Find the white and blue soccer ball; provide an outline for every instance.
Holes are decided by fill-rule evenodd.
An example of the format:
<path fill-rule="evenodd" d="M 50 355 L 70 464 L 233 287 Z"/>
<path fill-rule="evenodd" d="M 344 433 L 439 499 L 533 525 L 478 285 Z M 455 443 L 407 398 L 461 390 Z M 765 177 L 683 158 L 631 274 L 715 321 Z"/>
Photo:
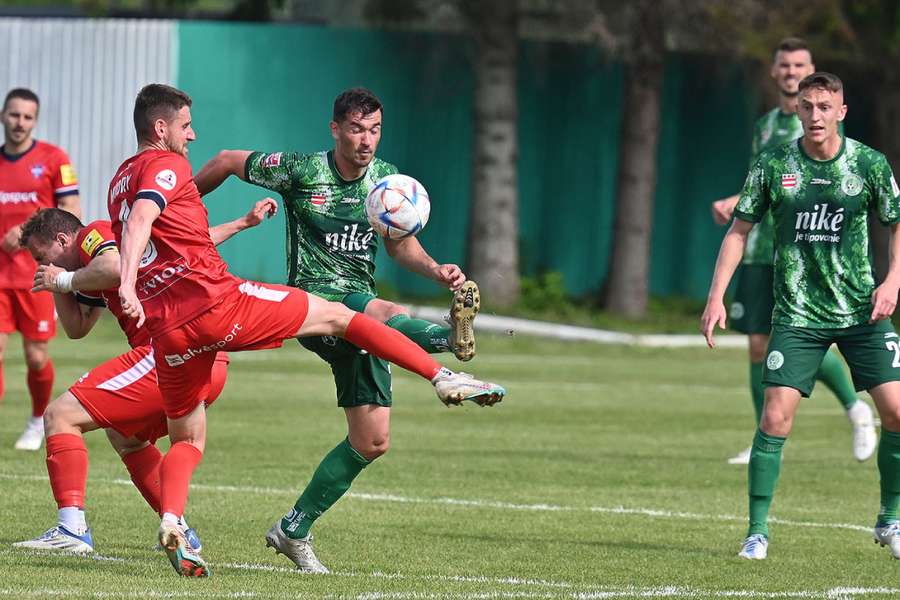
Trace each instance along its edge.
<path fill-rule="evenodd" d="M 415 179 L 403 174 L 392 174 L 378 180 L 366 198 L 365 207 L 368 221 L 375 231 L 384 238 L 399 239 L 416 234 L 424 228 L 430 215 L 430 200 L 427 190 Z"/>

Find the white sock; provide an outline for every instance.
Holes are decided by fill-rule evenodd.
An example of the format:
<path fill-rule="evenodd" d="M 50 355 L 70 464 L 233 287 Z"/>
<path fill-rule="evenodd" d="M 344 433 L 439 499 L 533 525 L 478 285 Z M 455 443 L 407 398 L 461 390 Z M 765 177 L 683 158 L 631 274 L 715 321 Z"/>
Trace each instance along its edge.
<path fill-rule="evenodd" d="M 31 416 L 28 421 L 28 427 L 42 430 L 44 429 L 43 422 L 43 417 L 41 416 L 37 417 Z"/>
<path fill-rule="evenodd" d="M 445 367 L 442 367 L 431 381 L 433 384 L 441 380 L 454 375 L 454 372 L 449 369 Z"/>
<path fill-rule="evenodd" d="M 178 526 L 179 522 L 179 517 L 171 513 L 167 512 L 162 515 L 162 521 Z"/>
<path fill-rule="evenodd" d="M 78 535 L 83 535 L 87 532 L 87 527 L 84 509 L 76 507 L 65 507 L 58 510 L 58 518 L 59 524 L 63 526 L 69 531 Z"/>
<path fill-rule="evenodd" d="M 179 522 L 183 529 L 186 530 L 190 528 L 190 527 L 187 522 L 185 517 L 182 515 L 179 520 Z"/>

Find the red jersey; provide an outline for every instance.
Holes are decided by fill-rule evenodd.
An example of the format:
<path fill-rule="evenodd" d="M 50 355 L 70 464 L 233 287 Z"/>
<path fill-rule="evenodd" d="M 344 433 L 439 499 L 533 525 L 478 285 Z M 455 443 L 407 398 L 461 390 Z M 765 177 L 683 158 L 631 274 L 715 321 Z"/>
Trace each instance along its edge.
<path fill-rule="evenodd" d="M 5 236 L 10 229 L 25 222 L 37 209 L 56 207 L 58 199 L 63 196 L 78 194 L 77 178 L 67 155 L 62 149 L 44 142 L 35 141 L 30 149 L 19 155 L 7 155 L 4 147 L 0 147 L 0 236 Z M 0 250 L 0 289 L 28 289 L 32 287 L 36 264 L 27 250 L 21 249 L 11 254 Z"/>
<path fill-rule="evenodd" d="M 156 203 L 162 212 L 153 223 L 149 242 L 140 260 L 135 289 L 146 316 L 146 325 L 152 337 L 176 328 L 220 302 L 227 291 L 235 288 L 242 282 L 227 272 L 227 266 L 218 253 L 209 235 L 208 214 L 192 176 L 190 163 L 183 157 L 173 152 L 157 150 L 146 150 L 126 160 L 119 168 L 109 186 L 108 207 L 116 242 L 120 246 L 125 223 L 136 201 L 147 200 Z"/>
<path fill-rule="evenodd" d="M 146 328 L 137 328 L 137 320 L 126 317 L 122 310 L 117 288 L 95 292 L 77 292 L 76 296 L 81 303 L 93 306 L 106 306 L 117 319 L 120 326 L 127 336 L 129 344 L 132 348 L 150 344 L 150 335 Z M 85 267 L 96 257 L 108 251 L 117 249 L 110 222 L 105 220 L 100 220 L 90 223 L 80 230 L 75 240 L 79 248 L 80 266 Z"/>

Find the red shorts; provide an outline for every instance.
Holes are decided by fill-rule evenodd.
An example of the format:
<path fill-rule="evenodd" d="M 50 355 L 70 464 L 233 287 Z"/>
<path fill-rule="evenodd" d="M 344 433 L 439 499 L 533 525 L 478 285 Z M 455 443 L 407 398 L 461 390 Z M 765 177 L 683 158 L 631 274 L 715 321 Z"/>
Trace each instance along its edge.
<path fill-rule="evenodd" d="M 207 311 L 175 329 L 154 337 L 152 342 L 157 361 L 157 375 L 167 417 L 175 419 L 187 415 L 198 406 L 203 397 L 203 384 L 208 380 L 216 351 L 235 351 L 256 350 L 280 347 L 285 339 L 294 337 L 304 322 L 308 311 L 308 294 L 300 289 L 274 284 L 262 284 L 250 281 L 245 281 L 225 294 L 221 302 Z"/>
<path fill-rule="evenodd" d="M 24 338 L 34 341 L 47 341 L 54 337 L 56 330 L 54 299 L 50 292 L 42 292 L 34 293 L 26 289 L 1 289 L 0 294 L 0 333 L 10 333 L 18 330 Z"/>
<path fill-rule="evenodd" d="M 85 374 L 69 390 L 102 429 L 111 428 L 126 437 L 132 437 L 151 442 L 168 434 L 166 417 L 158 384 L 153 350 L 150 345 L 144 345 L 109 360 Z M 213 368 L 200 392 L 208 407 L 213 403 L 224 387 L 229 359 L 225 352 L 215 354 Z"/>

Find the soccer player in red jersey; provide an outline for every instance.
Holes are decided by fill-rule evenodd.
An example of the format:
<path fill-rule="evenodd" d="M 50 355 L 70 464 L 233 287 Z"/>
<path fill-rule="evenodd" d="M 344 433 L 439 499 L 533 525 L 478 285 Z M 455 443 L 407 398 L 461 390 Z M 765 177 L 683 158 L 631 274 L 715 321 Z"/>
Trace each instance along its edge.
<path fill-rule="evenodd" d="M 32 403 L 32 413 L 24 431 L 15 444 L 16 449 L 37 451 L 44 439 L 42 416 L 50 397 L 54 380 L 54 369 L 48 353 L 48 342 L 55 334 L 54 306 L 51 294 L 45 292 L 34 294 L 30 292 L 35 266 L 33 259 L 19 244 L 21 225 L 38 209 L 46 207 L 60 207 L 80 217 L 80 204 L 76 175 L 68 157 L 61 148 L 34 139 L 32 134 L 38 118 L 39 100 L 36 94 L 28 89 L 15 88 L 6 95 L 1 116 L 4 129 L 4 144 L 0 150 L 0 264 L 0 399 L 4 391 L 2 363 L 10 332 L 18 331 L 22 334 L 27 368 L 27 383 Z"/>
<path fill-rule="evenodd" d="M 73 215 L 59 209 L 44 209 L 35 214 L 24 224 L 21 242 L 40 265 L 34 277 L 34 289 L 53 292 L 61 323 L 70 338 L 81 339 L 91 330 L 105 306 L 115 315 L 127 337 L 131 350 L 98 366 L 84 375 L 66 392 L 50 404 L 44 416 L 47 436 L 47 466 L 52 490 L 58 506 L 58 524 L 37 538 L 16 543 L 14 547 L 86 553 L 93 551 L 92 535 L 85 518 L 85 497 L 88 457 L 82 434 L 100 428 L 104 428 L 111 443 L 124 462 L 134 484 L 153 510 L 160 514 L 159 468 L 163 456 L 154 444 L 155 440 L 168 434 L 165 412 L 156 379 L 155 360 L 146 328 L 138 328 L 135 320 L 123 316 L 118 296 L 120 258 L 109 221 L 95 221 L 85 226 Z M 258 202 L 243 218 L 211 228 L 208 233 L 217 245 L 243 229 L 255 226 L 277 210 L 277 203 L 270 200 Z M 223 352 L 217 355 L 203 399 L 205 406 L 211 405 L 224 387 L 228 361 L 227 354 Z M 200 551 L 200 539 L 181 517 L 180 525 L 193 551 Z"/>
<path fill-rule="evenodd" d="M 505 389 L 447 369 L 401 333 L 340 303 L 330 302 L 291 287 L 242 280 L 228 273 L 208 234 L 208 218 L 187 160 L 188 144 L 196 138 L 191 125 L 190 96 L 170 86 L 152 83 L 141 90 L 135 102 L 134 117 L 139 152 L 121 164 L 110 184 L 108 206 L 114 232 L 121 251 L 121 280 L 119 295 L 124 313 L 149 329 L 172 444 L 161 465 L 161 508 L 163 515 L 158 537 L 177 573 L 186 576 L 207 576 L 210 572 L 203 558 L 191 551 L 177 522 L 185 507 L 190 479 L 203 454 L 207 424 L 201 393 L 217 351 L 251 350 L 280 347 L 285 339 L 329 335 L 341 337 L 367 351 L 432 381 L 440 400 L 452 405 L 467 399 L 486 406 L 502 399 Z"/>

